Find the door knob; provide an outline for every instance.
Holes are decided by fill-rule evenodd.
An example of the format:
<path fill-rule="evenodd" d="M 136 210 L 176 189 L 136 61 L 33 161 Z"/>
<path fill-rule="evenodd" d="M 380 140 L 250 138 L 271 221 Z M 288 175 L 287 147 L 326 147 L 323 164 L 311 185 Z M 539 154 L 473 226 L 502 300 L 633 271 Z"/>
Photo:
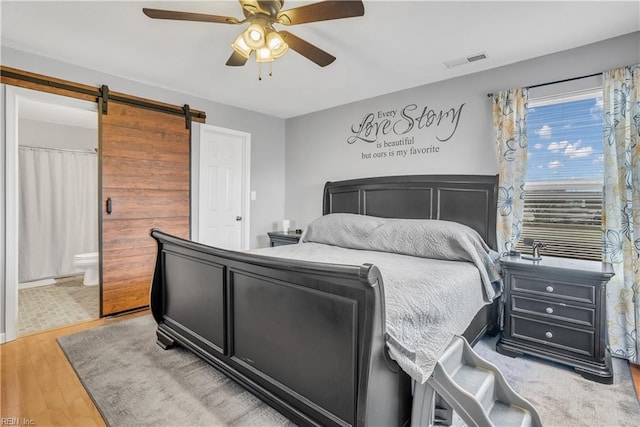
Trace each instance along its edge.
<path fill-rule="evenodd" d="M 240 216 L 236 216 L 236 221 L 241 221 L 242 219 L 242 217 Z"/>

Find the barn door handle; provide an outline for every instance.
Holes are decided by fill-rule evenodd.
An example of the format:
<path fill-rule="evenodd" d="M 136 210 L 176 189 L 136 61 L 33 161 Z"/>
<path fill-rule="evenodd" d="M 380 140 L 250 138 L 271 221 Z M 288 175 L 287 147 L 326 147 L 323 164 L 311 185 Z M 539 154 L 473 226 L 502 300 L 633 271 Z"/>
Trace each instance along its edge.
<path fill-rule="evenodd" d="M 107 198 L 106 203 L 106 212 L 107 214 L 111 214 L 112 212 L 112 200 L 111 198 Z"/>

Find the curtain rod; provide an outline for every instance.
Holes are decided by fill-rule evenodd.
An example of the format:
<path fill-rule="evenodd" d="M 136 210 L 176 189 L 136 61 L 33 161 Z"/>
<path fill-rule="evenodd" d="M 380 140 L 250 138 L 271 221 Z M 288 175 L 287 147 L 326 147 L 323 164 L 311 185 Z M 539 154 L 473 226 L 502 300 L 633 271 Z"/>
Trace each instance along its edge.
<path fill-rule="evenodd" d="M 561 83 L 577 80 L 587 78 L 598 76 L 604 74 L 602 73 L 594 73 L 592 74 L 570 78 L 544 83 L 528 86 L 525 88 L 529 89 L 546 86 Z M 495 94 L 491 93 L 487 93 L 487 97 L 491 97 Z"/>
<path fill-rule="evenodd" d="M 76 153 L 89 154 L 97 154 L 95 148 L 92 152 L 92 150 L 82 150 L 68 149 L 49 147 L 40 147 L 24 145 L 20 144 L 19 147 L 20 148 L 34 149 L 41 150 L 53 151 L 64 152 Z"/>

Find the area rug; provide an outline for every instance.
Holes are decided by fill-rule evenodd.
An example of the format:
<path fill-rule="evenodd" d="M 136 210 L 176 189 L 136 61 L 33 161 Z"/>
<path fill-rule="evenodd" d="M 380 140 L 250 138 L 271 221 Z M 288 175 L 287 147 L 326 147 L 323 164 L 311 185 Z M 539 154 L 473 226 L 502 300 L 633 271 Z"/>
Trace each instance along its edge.
<path fill-rule="evenodd" d="M 151 316 L 147 315 L 59 338 L 58 342 L 109 426 L 278 426 L 293 425 L 287 419 L 202 360 L 179 347 L 164 352 L 155 342 L 155 323 Z M 495 338 L 485 338 L 476 345 L 475 350 L 500 368 L 512 386 L 537 408 L 546 427 L 609 426 L 628 427 L 640 425 L 640 405 L 636 397 L 627 363 L 619 359 L 614 360 L 615 381 L 613 385 L 604 385 L 583 379 L 572 370 L 560 365 L 526 357 L 512 359 L 495 352 Z M 461 422 L 454 417 L 454 426 Z"/>

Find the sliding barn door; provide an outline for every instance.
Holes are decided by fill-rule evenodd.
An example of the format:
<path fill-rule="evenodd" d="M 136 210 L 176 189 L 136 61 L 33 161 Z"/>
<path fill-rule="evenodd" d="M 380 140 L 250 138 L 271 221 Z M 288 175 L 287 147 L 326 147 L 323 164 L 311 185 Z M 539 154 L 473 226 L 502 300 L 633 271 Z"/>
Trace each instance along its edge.
<path fill-rule="evenodd" d="M 185 117 L 115 102 L 109 100 L 107 114 L 102 113 L 100 125 L 101 147 L 101 244 L 102 312 L 103 316 L 149 306 L 149 292 L 156 255 L 156 244 L 149 234 L 152 228 L 185 238 L 189 238 L 190 196 L 190 133 L 185 124 Z"/>

